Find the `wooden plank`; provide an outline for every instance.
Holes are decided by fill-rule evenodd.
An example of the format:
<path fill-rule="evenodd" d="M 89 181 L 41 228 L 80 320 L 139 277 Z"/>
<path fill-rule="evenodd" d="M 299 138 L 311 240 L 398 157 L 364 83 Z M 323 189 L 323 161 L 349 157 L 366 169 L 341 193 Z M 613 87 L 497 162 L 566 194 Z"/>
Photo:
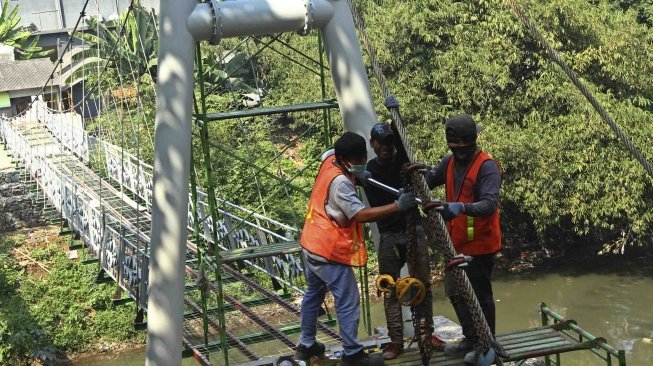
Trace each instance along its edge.
<path fill-rule="evenodd" d="M 227 263 L 239 260 L 245 260 L 266 257 L 285 254 L 297 253 L 301 251 L 301 247 L 297 241 L 290 241 L 288 242 L 283 242 L 258 246 L 249 247 L 245 248 L 241 248 L 223 252 L 222 255 L 222 259 L 223 263 Z"/>
<path fill-rule="evenodd" d="M 545 339 L 552 339 L 561 337 L 559 333 L 553 333 L 537 334 L 525 337 L 510 339 L 506 341 L 502 340 L 499 340 L 499 343 L 505 347 L 515 344 L 518 344 L 532 340 Z"/>
<path fill-rule="evenodd" d="M 542 330 L 547 330 L 557 331 L 563 329 L 570 329 L 569 324 L 576 322 L 573 320 L 567 320 L 567 321 L 539 327 L 520 330 L 515 331 L 497 336 L 498 340 L 504 339 L 508 339 L 514 336 L 518 336 L 521 334 L 525 333 L 538 332 Z"/>
<path fill-rule="evenodd" d="M 525 350 L 518 354 L 512 355 L 505 361 L 513 361 L 526 359 L 530 358 L 539 357 L 546 355 L 552 355 L 560 353 L 564 353 L 573 351 L 590 349 L 591 348 L 596 347 L 596 342 L 592 341 L 588 341 L 580 343 L 574 343 L 566 342 L 565 344 L 551 345 L 545 348 L 535 348 L 529 351 Z"/>
<path fill-rule="evenodd" d="M 406 349 L 406 350 L 394 360 L 386 360 L 384 364 L 389 366 L 394 365 L 421 366 L 422 364 L 421 357 L 418 350 L 413 348 Z M 465 365 L 463 360 L 465 355 L 448 356 L 440 352 L 433 352 L 428 365 L 441 366 L 461 366 Z"/>
<path fill-rule="evenodd" d="M 554 339 L 547 339 L 531 341 L 513 345 L 509 347 L 504 347 L 507 353 L 511 354 L 524 353 L 523 349 L 538 349 L 556 347 L 562 345 L 568 344 L 572 344 L 572 343 L 560 337 Z"/>
<path fill-rule="evenodd" d="M 507 342 L 513 340 L 520 339 L 543 334 L 555 334 L 556 332 L 551 329 L 535 329 L 531 331 L 525 331 L 513 333 L 502 335 L 497 335 L 496 340 L 501 343 Z"/>

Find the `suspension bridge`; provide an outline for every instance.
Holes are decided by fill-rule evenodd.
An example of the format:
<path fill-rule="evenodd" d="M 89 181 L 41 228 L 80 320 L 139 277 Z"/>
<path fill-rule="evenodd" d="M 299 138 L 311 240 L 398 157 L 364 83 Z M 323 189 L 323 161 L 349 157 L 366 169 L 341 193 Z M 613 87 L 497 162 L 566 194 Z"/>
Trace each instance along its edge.
<path fill-rule="evenodd" d="M 275 7 L 274 2 L 242 1 L 218 3 L 186 4 L 183 11 L 162 1 L 161 18 L 190 31 L 171 30 L 164 35 L 153 12 L 144 11 L 133 3 L 117 27 L 107 52 L 84 42 L 109 32 L 98 20 L 87 19 L 90 10 L 81 12 L 77 25 L 87 23 L 86 31 L 76 26 L 72 33 L 82 40 L 78 60 L 65 65 L 61 54 L 52 73 L 80 80 L 95 78 L 96 85 L 85 85 L 82 98 L 62 109 L 62 100 L 46 100 L 39 94 L 19 117 L 1 120 L 0 135 L 13 156 L 38 184 L 38 194 L 59 212 L 64 222 L 89 252 L 84 262 L 98 267 L 97 281 L 110 280 L 117 284 L 114 302 L 134 301 L 138 309 L 134 321 L 140 327 L 153 320 L 146 317 L 153 299 L 150 281 L 154 242 L 164 242 L 167 233 L 183 235 L 183 313 L 182 346 L 202 364 L 273 364 L 278 356 L 292 354 L 296 344 L 300 310 L 292 301 L 294 294 L 301 294 L 304 284 L 297 226 L 285 223 L 216 196 L 218 178 L 211 160 L 219 152 L 251 168 L 263 212 L 267 201 L 292 198 L 291 192 L 307 195 L 306 189 L 294 182 L 319 159 L 297 170 L 290 180 L 269 172 L 267 166 L 297 143 L 297 139 L 286 143 L 267 165 L 259 166 L 212 140 L 209 124 L 232 119 L 241 122 L 257 116 L 300 114 L 320 121 L 326 148 L 333 128 L 331 111 L 339 108 L 345 128 L 366 136 L 370 127 L 377 120 L 354 26 L 358 28 L 384 96 L 391 95 L 353 2 L 291 1 L 285 11 Z M 555 319 L 555 324 L 496 337 L 508 353 L 507 361 L 579 350 L 603 351 L 608 364 L 614 356 L 620 365 L 626 362 L 623 354 L 542 306 L 542 312 Z M 257 76 L 255 60 L 263 51 L 275 53 L 308 70 L 321 93 L 314 100 L 283 106 L 262 106 L 262 83 Z M 151 134 L 151 115 L 146 114 L 146 90 L 154 87 L 151 62 L 142 62 L 152 54 L 146 45 L 154 38 L 159 39 L 162 55 L 183 59 L 178 81 L 165 79 L 174 73 L 161 57 L 157 65 L 159 89 L 149 96 L 162 104 L 184 103 L 171 116 L 161 107 L 156 110 L 158 120 L 177 119 L 188 125 L 186 136 L 169 124 L 159 128 L 171 127 L 167 139 Z M 247 73 L 257 92 L 244 105 L 253 108 L 210 113 L 207 104 L 210 94 L 223 87 L 233 104 L 242 104 L 237 85 Z M 204 40 L 218 41 L 230 37 L 239 37 L 231 50 L 222 49 L 219 62 L 209 62 L 199 47 L 170 50 Z M 299 30 L 303 35 L 319 29 L 316 57 L 294 47 L 281 33 Z M 340 338 L 330 317 L 319 325 L 319 339 L 326 344 L 339 344 Z M 412 161 L 414 157 L 397 110 L 392 110 L 393 122 Z M 274 180 L 282 189 L 264 199 L 257 181 L 262 178 Z M 119 131 L 111 131 L 109 126 L 98 124 L 88 133 L 91 120 L 101 120 L 104 113 L 120 121 Z M 187 160 L 171 171 L 157 170 L 156 158 L 170 161 L 180 157 Z M 442 230 L 439 250 L 448 258 L 454 255 L 448 235 Z M 461 360 L 440 355 L 431 358 L 431 365 L 455 364 Z M 328 95 L 325 85 L 329 71 L 333 79 L 337 102 Z M 413 351 L 400 360 L 400 364 L 420 364 Z M 110 64 L 117 65 L 112 82 L 102 80 Z M 192 135 L 200 141 L 192 151 L 182 140 Z M 275 308 L 274 317 L 260 314 L 261 305 Z M 433 212 L 430 219 L 435 227 L 444 228 L 441 218 Z M 367 293 L 367 271 L 360 271 L 363 294 Z M 258 29 L 241 23 L 246 17 L 258 20 Z M 646 168 L 648 163 L 631 143 L 629 147 Z M 598 111 L 614 130 L 618 128 L 604 110 Z M 214 72 L 222 71 L 217 87 L 209 81 Z M 300 136 L 321 129 L 313 122 Z M 160 182 L 158 195 L 155 180 L 174 182 L 165 188 Z M 367 331 L 371 332 L 369 314 L 363 318 Z M 55 87 L 49 79 L 41 91 Z M 253 9 L 245 10 L 238 5 L 247 2 Z M 155 164 L 145 161 L 144 156 L 154 156 Z M 85 117 L 91 109 L 99 112 L 91 118 Z M 177 157 L 170 151 L 188 149 Z M 73 53 L 70 41 L 63 51 Z M 169 150 L 156 151 L 162 142 Z M 420 192 L 423 200 L 428 200 L 428 192 Z M 364 295 L 362 301 L 369 307 L 369 298 Z M 194 83 L 193 62 L 198 73 Z M 171 15 L 179 10 L 184 18 Z M 225 67 L 233 60 L 238 66 Z M 161 214 L 175 211 L 174 217 Z M 172 185 L 183 189 L 170 191 Z M 301 219 L 303 212 L 292 214 Z M 329 22 L 337 16 L 340 22 Z"/>
<path fill-rule="evenodd" d="M 98 280 L 110 277 L 118 286 L 115 300 L 121 301 L 123 292 L 140 307 L 135 323 L 143 323 L 143 313 L 147 308 L 148 265 L 150 260 L 149 235 L 152 220 L 147 210 L 151 203 L 151 167 L 131 156 L 121 156 L 119 147 L 91 138 L 83 132 L 74 136 L 61 132 L 75 123 L 57 124 L 55 115 L 41 102 L 36 102 L 31 111 L 12 121 L 2 121 L 2 136 L 9 150 L 29 170 L 31 177 L 36 177 L 41 191 L 61 214 L 70 227 L 82 240 L 91 255 L 87 263 L 99 262 Z M 235 261 L 242 261 L 274 280 L 299 290 L 293 281 L 300 281 L 301 267 L 296 255 L 300 247 L 293 237 L 295 229 L 228 202 L 221 202 L 223 209 L 218 209 L 217 236 L 234 246 L 222 254 L 220 271 L 224 271 L 224 283 L 239 281 L 251 291 L 259 292 L 260 297 L 244 303 L 225 293 L 225 311 L 240 311 L 254 324 L 262 328 L 266 334 L 248 335 L 245 341 L 230 332 L 226 334 L 227 344 L 242 353 L 242 357 L 232 356 L 236 364 L 261 358 L 246 344 L 277 338 L 289 354 L 295 343 L 284 334 L 297 331 L 299 309 L 290 303 L 288 295 L 279 295 L 228 266 Z M 215 272 L 219 267 L 209 255 L 204 257 L 205 269 L 200 268 L 197 245 L 189 241 L 187 245 L 186 274 L 186 310 L 184 314 L 184 344 L 208 364 L 202 353 L 218 350 L 221 344 L 217 329 L 216 310 L 199 305 L 193 294 L 203 290 L 207 296 L 214 295 L 217 289 L 205 272 Z M 280 323 L 271 324 L 248 308 L 259 303 L 274 303 L 280 307 L 278 315 L 289 323 L 282 332 Z M 205 200 L 206 193 L 197 190 L 199 219 L 205 223 L 200 235 L 208 241 L 212 240 L 212 223 Z M 102 177 L 88 167 L 84 160 L 89 154 L 89 148 L 100 150 L 105 159 L 107 176 Z M 322 327 L 325 340 L 338 341 L 340 337 L 326 325 Z M 203 335 L 202 316 L 206 316 L 210 329 Z M 189 208 L 189 223 L 193 222 L 192 214 L 194 210 Z M 286 232 L 289 238 L 277 233 Z M 54 123 L 58 128 L 48 129 Z M 118 183 L 120 188 L 116 188 L 112 181 Z M 259 261 L 259 257 L 271 259 Z"/>

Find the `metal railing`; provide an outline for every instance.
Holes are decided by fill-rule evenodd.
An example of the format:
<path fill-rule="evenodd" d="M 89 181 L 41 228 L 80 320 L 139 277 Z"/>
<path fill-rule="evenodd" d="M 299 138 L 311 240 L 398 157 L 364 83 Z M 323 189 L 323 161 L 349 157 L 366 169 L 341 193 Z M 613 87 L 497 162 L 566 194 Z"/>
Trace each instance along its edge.
<path fill-rule="evenodd" d="M 602 342 L 600 338 L 594 336 L 572 322 L 569 326 L 572 332 L 565 330 L 560 331 L 572 339 L 576 339 L 579 343 L 587 341 L 599 340 L 598 345 L 599 349 L 590 349 L 588 350 L 607 363 L 605 365 L 612 366 L 613 364 L 613 358 L 617 366 L 626 366 L 626 356 L 624 350 L 617 350 L 606 343 Z M 543 325 L 549 325 L 549 316 L 556 323 L 564 322 L 566 319 L 549 308 L 543 301 L 540 305 L 541 318 Z M 548 366 L 554 365 L 561 366 L 560 354 L 556 354 L 555 361 L 551 359 L 551 356 L 545 356 L 545 364 Z"/>
<path fill-rule="evenodd" d="M 149 232 L 143 232 L 149 225 L 139 228 L 133 225 L 139 221 L 143 224 L 149 223 L 149 216 L 130 200 L 109 184 L 100 180 L 84 163 L 88 158 L 88 135 L 82 130 L 76 133 L 63 133 L 67 128 L 56 128 L 58 117 L 38 102 L 22 117 L 11 119 L 0 119 L 0 136 L 15 159 L 23 163 L 42 189 L 47 199 L 67 221 L 73 231 L 79 234 L 91 253 L 97 257 L 104 272 L 145 309 L 147 304 L 147 270 L 149 262 Z M 218 224 L 218 237 L 224 240 L 227 249 L 253 247 L 292 240 L 297 229 L 255 213 L 227 201 L 221 201 Z M 96 140 L 97 146 L 103 145 L 109 178 L 119 183 L 124 182 L 123 187 L 145 202 L 147 209 L 151 208 L 152 167 L 110 144 Z M 301 275 L 302 269 L 300 261 L 292 255 L 282 255 L 257 265 L 255 261 L 245 261 L 253 267 L 268 273 L 271 277 L 280 279 Z M 211 219 L 206 202 L 206 193 L 198 190 L 198 207 L 201 235 L 206 241 L 211 241 Z M 47 119 L 51 125 L 46 131 L 36 120 Z M 193 231 L 192 220 L 193 207 L 189 207 L 189 230 Z M 113 198 L 113 205 L 120 206 L 111 208 L 106 198 Z M 81 127 L 69 124 L 68 129 Z M 250 220 L 243 219 L 239 215 L 248 216 Z M 76 157 L 68 152 L 75 152 Z M 124 179 L 127 174 L 131 179 Z"/>

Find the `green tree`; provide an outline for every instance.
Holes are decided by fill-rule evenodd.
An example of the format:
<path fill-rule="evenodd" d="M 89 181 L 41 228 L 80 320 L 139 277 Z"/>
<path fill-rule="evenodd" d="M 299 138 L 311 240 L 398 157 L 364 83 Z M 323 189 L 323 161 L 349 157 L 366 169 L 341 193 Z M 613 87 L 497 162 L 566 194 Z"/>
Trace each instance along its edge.
<path fill-rule="evenodd" d="M 121 14 L 119 19 L 107 22 L 101 22 L 95 17 L 88 17 L 85 24 L 90 31 L 82 33 L 80 37 L 88 47 L 73 56 L 73 61 L 85 60 L 83 66 L 79 68 L 69 77 L 67 81 L 78 79 L 83 75 L 88 75 L 90 80 L 97 73 L 98 63 L 103 67 L 107 62 L 109 71 L 105 73 L 102 81 L 114 86 L 123 83 L 134 82 L 146 74 L 152 79 L 156 81 L 157 65 L 158 39 L 156 15 L 153 9 L 148 9 L 137 4 L 132 9 Z"/>
<path fill-rule="evenodd" d="M 516 243 L 525 239 L 562 244 L 581 240 L 593 243 L 645 243 L 653 221 L 651 180 L 557 66 L 551 62 L 503 1 L 473 1 L 425 0 L 409 2 L 386 0 L 381 2 L 361 2 L 366 23 L 393 90 L 403 103 L 402 112 L 408 124 L 409 134 L 422 160 L 437 161 L 446 153 L 441 122 L 452 113 L 468 112 L 489 128 L 481 135 L 481 144 L 504 164 L 504 182 L 502 192 L 503 218 L 507 231 L 507 241 Z M 582 1 L 554 0 L 519 2 L 554 46 L 616 119 L 626 134 L 642 149 L 649 160 L 653 160 L 653 150 L 647 141 L 653 133 L 653 115 L 650 108 L 653 89 L 650 56 L 653 51 L 651 29 L 637 22 L 638 13 L 623 11 L 607 1 Z"/>
<path fill-rule="evenodd" d="M 29 59 L 35 57 L 43 57 L 50 54 L 52 50 L 43 51 L 42 47 L 38 46 L 38 36 L 33 37 L 30 41 L 31 32 L 27 30 L 19 25 L 21 19 L 18 15 L 18 7 L 17 5 L 10 9 L 9 5 L 10 0 L 3 1 L 2 10 L 0 14 L 0 43 L 14 47 L 16 55 L 18 59 Z"/>

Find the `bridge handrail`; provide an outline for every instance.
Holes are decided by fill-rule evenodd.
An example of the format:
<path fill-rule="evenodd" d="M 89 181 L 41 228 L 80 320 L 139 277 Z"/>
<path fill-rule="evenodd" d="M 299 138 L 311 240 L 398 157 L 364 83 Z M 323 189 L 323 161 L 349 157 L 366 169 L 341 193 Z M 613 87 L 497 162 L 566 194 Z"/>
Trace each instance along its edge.
<path fill-rule="evenodd" d="M 29 111 L 32 116 L 39 119 L 45 125 L 55 138 L 61 142 L 64 146 L 87 162 L 89 161 L 89 137 L 85 130 L 81 116 L 73 112 L 59 113 L 53 113 L 42 100 L 37 99 L 33 102 L 31 111 Z"/>
<path fill-rule="evenodd" d="M 48 200 L 80 235 L 93 253 L 97 255 L 103 270 L 116 280 L 123 289 L 144 308 L 147 303 L 147 268 L 149 261 L 148 244 L 149 234 L 121 217 L 117 217 L 102 204 L 103 197 L 93 188 L 88 186 L 80 178 L 92 172 L 70 153 L 60 148 L 62 142 L 48 129 L 35 128 L 32 122 L 38 122 L 28 114 L 23 117 L 10 120 L 4 118 L 0 119 L 0 135 L 5 141 L 13 156 L 23 161 L 43 190 Z M 226 201 L 221 201 L 225 206 L 239 209 L 255 218 L 256 222 L 249 221 L 223 209 L 217 210 L 229 227 L 232 220 L 244 226 L 235 231 L 224 229 L 222 235 L 229 234 L 230 249 L 290 240 L 274 230 L 285 230 L 287 235 L 296 229 Z M 285 275 L 296 276 L 301 273 L 301 262 L 288 253 L 271 258 L 263 265 L 248 259 L 246 263 L 296 290 L 301 291 L 285 279 Z M 198 191 L 199 212 L 204 211 L 203 219 L 209 220 L 206 192 Z M 136 205 L 127 203 L 126 209 L 130 208 L 138 215 L 145 215 L 143 219 L 148 219 L 148 212 L 141 212 Z M 114 190 L 111 195 L 121 195 L 107 183 L 101 183 L 105 189 Z M 257 222 L 264 220 L 278 229 L 266 228 Z M 144 164 L 141 172 L 146 173 L 149 166 Z M 91 137 L 93 144 L 101 142 Z M 188 247 L 193 250 L 191 242 Z"/>
<path fill-rule="evenodd" d="M 149 210 L 152 204 L 151 199 L 152 175 L 152 166 L 146 163 L 117 146 L 102 140 L 98 140 L 104 148 L 107 170 L 109 177 L 118 183 L 124 183 L 120 176 L 122 170 L 130 170 L 129 183 L 125 185 L 128 190 L 144 200 L 146 206 Z M 218 199 L 218 205 L 225 205 L 244 213 L 248 216 L 254 217 L 267 223 L 273 225 L 290 233 L 299 233 L 298 229 L 290 226 L 268 217 L 261 215 L 243 207 L 222 199 Z M 264 231 L 281 239 L 286 240 L 290 239 L 275 232 L 267 229 L 259 225 L 243 219 L 232 213 L 218 207 L 217 209 L 220 214 L 230 216 L 247 225 Z M 197 188 L 198 203 L 205 204 L 207 194 Z M 189 202 L 189 219 L 192 219 L 192 199 Z M 118 165 L 112 162 L 114 158 L 123 161 L 122 165 Z M 131 178 L 136 177 L 137 182 Z M 139 190 L 138 187 L 144 187 Z M 127 168 L 123 167 L 127 164 Z M 193 229 L 191 225 L 189 229 Z"/>
<path fill-rule="evenodd" d="M 616 350 L 607 343 L 603 342 L 603 338 L 596 337 L 578 326 L 574 322 L 569 324 L 570 329 L 579 335 L 581 342 L 583 337 L 591 341 L 598 340 L 597 345 L 604 350 L 610 355 L 616 357 L 619 363 L 619 366 L 626 366 L 625 350 Z M 544 324 L 548 323 L 547 316 L 552 318 L 556 322 L 564 322 L 566 319 L 551 309 L 543 302 L 540 305 L 540 310 L 542 314 L 542 320 Z M 602 358 L 602 356 L 597 354 L 598 356 Z"/>

